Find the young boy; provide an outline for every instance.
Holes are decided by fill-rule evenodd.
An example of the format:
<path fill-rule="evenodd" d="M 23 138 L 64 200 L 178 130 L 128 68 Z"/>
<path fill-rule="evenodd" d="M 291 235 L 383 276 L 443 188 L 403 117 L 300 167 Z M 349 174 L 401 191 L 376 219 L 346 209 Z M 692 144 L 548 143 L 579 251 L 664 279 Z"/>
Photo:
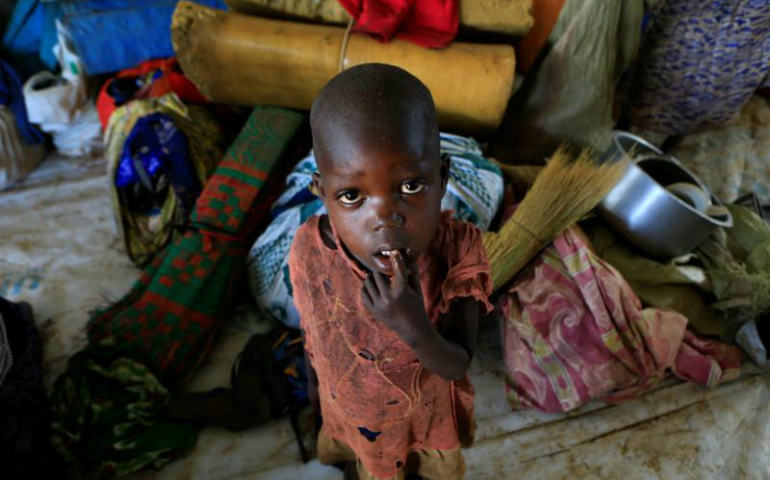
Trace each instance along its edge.
<path fill-rule="evenodd" d="M 367 64 L 348 69 L 331 80 L 313 104 L 310 118 L 318 170 L 313 182 L 329 214 L 311 218 L 295 234 L 289 262 L 294 301 L 299 312 L 309 358 L 311 385 L 316 381 L 323 422 L 318 443 L 319 459 L 326 464 L 355 460 L 359 478 L 402 478 L 407 472 L 441 480 L 461 477 L 465 471 L 459 445 L 473 438 L 473 389 L 466 374 L 474 353 L 478 319 L 482 308 L 491 311 L 489 268 L 478 229 L 440 212 L 449 166 L 439 155 L 439 135 L 434 105 L 427 87 L 401 68 L 380 64 Z"/>

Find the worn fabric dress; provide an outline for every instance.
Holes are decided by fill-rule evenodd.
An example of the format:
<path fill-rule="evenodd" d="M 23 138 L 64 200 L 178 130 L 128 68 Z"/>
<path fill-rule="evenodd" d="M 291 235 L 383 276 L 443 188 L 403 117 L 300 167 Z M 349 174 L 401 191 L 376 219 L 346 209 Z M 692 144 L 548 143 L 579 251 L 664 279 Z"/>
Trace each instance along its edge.
<path fill-rule="evenodd" d="M 313 217 L 298 230 L 292 248 L 289 263 L 295 300 L 305 335 L 308 354 L 319 380 L 319 394 L 324 423 L 322 434 L 350 447 L 367 472 L 376 477 L 398 476 L 410 452 L 423 450 L 453 450 L 473 439 L 473 389 L 468 377 L 452 382 L 444 380 L 423 367 L 412 350 L 390 329 L 376 321 L 360 303 L 360 293 L 366 274 L 345 251 L 335 234 L 336 248 L 324 244 L 319 225 L 320 217 Z M 448 212 L 443 217 L 431 246 L 418 260 L 421 276 L 420 280 L 427 312 L 434 326 L 456 298 L 470 297 L 476 299 L 490 311 L 492 307 L 488 301 L 491 290 L 489 267 L 479 231 L 473 225 L 450 219 Z"/>

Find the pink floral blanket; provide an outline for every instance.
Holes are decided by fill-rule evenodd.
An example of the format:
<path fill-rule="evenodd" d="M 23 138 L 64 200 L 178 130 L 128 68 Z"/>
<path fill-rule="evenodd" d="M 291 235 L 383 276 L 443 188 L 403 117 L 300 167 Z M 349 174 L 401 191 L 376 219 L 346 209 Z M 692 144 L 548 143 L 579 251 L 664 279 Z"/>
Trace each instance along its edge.
<path fill-rule="evenodd" d="M 742 354 L 739 349 L 719 342 L 699 338 L 686 329 L 687 318 L 675 312 L 656 309 L 643 309 L 640 301 L 620 274 L 591 251 L 577 227 L 564 231 L 522 274 L 498 304 L 502 317 L 503 352 L 507 371 L 506 393 L 513 408 L 534 408 L 547 412 L 561 412 L 571 410 L 594 398 L 614 403 L 637 397 L 671 372 L 677 377 L 709 387 L 737 378 Z"/>

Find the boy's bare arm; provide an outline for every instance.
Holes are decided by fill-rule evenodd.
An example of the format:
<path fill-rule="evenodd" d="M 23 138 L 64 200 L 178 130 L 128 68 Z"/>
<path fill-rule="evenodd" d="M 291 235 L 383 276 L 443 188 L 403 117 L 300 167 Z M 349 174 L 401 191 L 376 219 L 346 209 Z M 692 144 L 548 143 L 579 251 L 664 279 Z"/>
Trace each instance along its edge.
<path fill-rule="evenodd" d="M 365 282 L 361 295 L 363 304 L 376 319 L 382 322 L 402 338 L 414 351 L 421 363 L 429 370 L 447 380 L 461 379 L 468 369 L 474 352 L 479 315 L 478 303 L 474 299 L 464 298 L 454 303 L 451 311 L 442 320 L 440 325 L 441 333 L 433 328 L 426 312 L 419 283 L 419 273 L 415 265 L 409 273 L 399 252 L 391 256 L 395 273 L 392 281 L 386 276 L 378 272 L 373 272 Z"/>
<path fill-rule="evenodd" d="M 424 334 L 416 336 L 411 342 L 407 341 L 427 369 L 447 380 L 458 380 L 466 373 L 469 368 L 475 350 L 476 334 L 479 317 L 479 306 L 477 300 L 470 298 L 462 298 L 454 303 L 451 310 L 440 322 L 438 332 L 432 328 Z"/>

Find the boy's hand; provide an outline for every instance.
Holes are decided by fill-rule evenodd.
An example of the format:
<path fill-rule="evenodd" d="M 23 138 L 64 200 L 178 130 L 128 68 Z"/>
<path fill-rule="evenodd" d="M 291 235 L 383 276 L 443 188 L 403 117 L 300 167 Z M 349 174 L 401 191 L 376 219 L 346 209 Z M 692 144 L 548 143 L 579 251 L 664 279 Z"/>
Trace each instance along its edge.
<path fill-rule="evenodd" d="M 363 305 L 377 320 L 385 324 L 407 343 L 411 344 L 431 326 L 425 308 L 419 280 L 419 272 L 416 263 L 408 270 L 401 252 L 397 251 L 390 256 L 394 271 L 392 280 L 382 273 L 375 271 L 365 280 L 361 293 Z"/>

